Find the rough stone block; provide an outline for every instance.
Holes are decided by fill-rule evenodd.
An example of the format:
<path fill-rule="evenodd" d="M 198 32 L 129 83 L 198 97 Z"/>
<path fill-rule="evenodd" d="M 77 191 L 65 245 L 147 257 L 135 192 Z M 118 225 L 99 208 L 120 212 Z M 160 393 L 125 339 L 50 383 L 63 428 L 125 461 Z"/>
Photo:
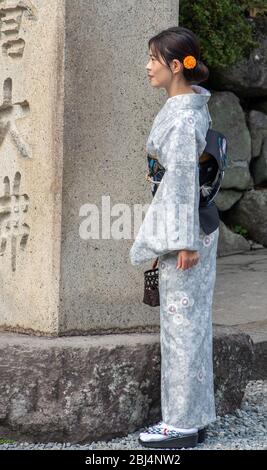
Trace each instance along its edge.
<path fill-rule="evenodd" d="M 141 334 L 54 338 L 48 339 L 3 332 L 0 336 L 0 356 L 1 372 L 0 399 L 0 436 L 20 441 L 43 442 L 55 441 L 62 442 L 87 442 L 110 439 L 117 436 L 122 436 L 161 419 L 160 392 L 160 334 Z M 248 335 L 234 331 L 230 328 L 214 327 L 214 376 L 217 414 L 228 413 L 239 407 L 248 381 L 250 377 L 253 363 L 253 354 L 252 343 Z"/>

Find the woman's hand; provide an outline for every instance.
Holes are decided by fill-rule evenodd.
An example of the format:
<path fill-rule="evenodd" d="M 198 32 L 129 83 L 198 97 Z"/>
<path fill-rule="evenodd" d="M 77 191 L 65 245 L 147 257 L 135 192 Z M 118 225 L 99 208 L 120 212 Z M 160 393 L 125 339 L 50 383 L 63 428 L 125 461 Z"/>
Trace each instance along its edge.
<path fill-rule="evenodd" d="M 156 269 L 158 266 L 158 256 L 154 261 L 152 267 L 152 269 Z"/>
<path fill-rule="evenodd" d="M 199 252 L 197 250 L 193 251 L 189 250 L 180 250 L 179 252 L 178 250 L 176 269 L 182 268 L 184 270 L 194 266 L 198 263 L 200 256 L 199 257 Z"/>

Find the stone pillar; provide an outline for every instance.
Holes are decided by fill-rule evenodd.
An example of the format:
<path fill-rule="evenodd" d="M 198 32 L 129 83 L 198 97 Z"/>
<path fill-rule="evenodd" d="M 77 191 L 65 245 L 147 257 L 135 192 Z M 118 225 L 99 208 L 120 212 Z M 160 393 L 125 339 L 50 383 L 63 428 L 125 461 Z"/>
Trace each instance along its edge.
<path fill-rule="evenodd" d="M 0 193 L 0 323 L 2 329 L 30 333 L 55 334 L 59 333 L 59 306 L 61 227 L 63 147 L 64 89 L 64 10 L 62 1 L 22 0 L 1 0 L 0 5 Z"/>
<path fill-rule="evenodd" d="M 158 330 L 159 319 L 157 314 L 142 303 L 144 266 L 138 268 L 130 265 L 129 250 L 133 240 L 133 230 L 128 239 L 114 240 L 109 234 L 109 225 L 100 223 L 103 216 L 102 203 L 106 204 L 105 211 L 111 210 L 110 224 L 120 216 L 114 204 L 128 204 L 130 212 L 134 203 L 148 204 L 151 198 L 144 176 L 146 168 L 145 157 L 145 144 L 154 116 L 166 98 L 162 90 L 153 90 L 148 82 L 145 69 L 148 59 L 148 39 L 162 29 L 178 23 L 178 0 L 136 2 L 132 0 L 0 0 L 0 250 L 0 328 L 4 331 L 53 336 L 93 333 L 129 332 Z M 95 204 L 99 210 L 99 239 L 82 239 L 88 213 L 86 204 Z"/>

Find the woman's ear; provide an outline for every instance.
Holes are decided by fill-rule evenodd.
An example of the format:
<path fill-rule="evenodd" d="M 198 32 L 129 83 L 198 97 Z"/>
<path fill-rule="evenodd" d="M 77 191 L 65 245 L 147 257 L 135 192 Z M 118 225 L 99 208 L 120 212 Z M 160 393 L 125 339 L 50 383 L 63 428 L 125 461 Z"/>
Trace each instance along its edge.
<path fill-rule="evenodd" d="M 177 59 L 173 59 L 173 60 L 171 64 L 172 71 L 175 73 L 179 73 L 181 71 L 182 67 L 182 66 L 181 62 Z"/>

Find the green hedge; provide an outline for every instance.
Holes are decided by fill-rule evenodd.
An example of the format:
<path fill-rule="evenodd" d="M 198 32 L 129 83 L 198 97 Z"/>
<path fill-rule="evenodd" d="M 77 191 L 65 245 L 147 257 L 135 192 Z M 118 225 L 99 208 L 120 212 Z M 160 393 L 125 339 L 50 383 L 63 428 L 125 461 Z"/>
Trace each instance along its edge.
<path fill-rule="evenodd" d="M 195 1 L 189 0 L 180 0 L 179 5 L 179 25 L 186 27 L 195 32 L 200 39 L 202 60 L 211 68 L 225 68 L 237 62 L 244 57 L 248 57 L 250 51 L 260 46 L 255 37 L 254 23 L 247 19 L 249 7 L 267 8 L 266 0 L 199 0 Z"/>

